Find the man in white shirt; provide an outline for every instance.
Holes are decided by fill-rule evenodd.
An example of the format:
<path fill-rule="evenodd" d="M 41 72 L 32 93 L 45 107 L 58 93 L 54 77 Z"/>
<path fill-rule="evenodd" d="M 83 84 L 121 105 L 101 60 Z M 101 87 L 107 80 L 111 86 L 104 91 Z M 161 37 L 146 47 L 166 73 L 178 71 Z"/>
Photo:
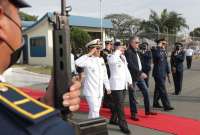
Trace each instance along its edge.
<path fill-rule="evenodd" d="M 189 47 L 188 47 L 185 52 L 187 65 L 187 68 L 190 69 L 191 68 L 193 53 L 194 55 L 194 50 Z"/>
<path fill-rule="evenodd" d="M 110 56 L 108 56 L 108 62 L 110 70 L 110 85 L 112 93 L 112 96 L 114 104 L 114 108 L 115 108 L 114 112 L 112 112 L 112 115 L 110 120 L 110 124 L 118 124 L 120 128 L 123 133 L 130 133 L 124 114 L 124 100 L 127 88 L 128 88 L 128 85 L 132 85 L 132 79 L 129 71 L 127 65 L 128 64 L 124 55 L 123 55 L 125 50 L 125 46 L 124 46 L 119 42 L 115 42 L 114 46 L 115 48 L 115 52 Z M 117 123 L 117 119 L 118 117 L 118 121 Z"/>
<path fill-rule="evenodd" d="M 126 52 L 125 55 L 128 63 L 128 67 L 132 77 L 133 83 L 133 87 L 135 88 L 136 84 L 140 90 L 141 91 L 144 98 L 145 114 L 146 115 L 156 115 L 156 113 L 152 111 L 151 110 L 150 105 L 150 101 L 149 97 L 148 88 L 144 80 L 145 78 L 146 80 L 147 76 L 142 70 L 142 66 L 140 58 L 138 52 L 139 45 L 140 43 L 139 37 L 135 36 L 136 37 L 131 37 L 129 41 L 129 47 Z M 138 121 L 139 120 L 137 116 L 137 108 L 135 104 L 134 91 L 134 89 L 129 89 L 129 100 L 130 104 L 131 118 L 136 121 Z"/>
<path fill-rule="evenodd" d="M 85 96 L 89 106 L 89 113 L 88 118 L 98 118 L 102 100 L 103 94 L 103 85 L 104 85 L 106 89 L 108 94 L 111 94 L 109 81 L 105 64 L 103 58 L 100 57 L 100 51 L 102 47 L 102 44 L 100 44 L 100 40 L 98 39 L 96 39 L 86 44 L 86 48 L 88 48 L 89 53 L 85 55 L 82 56 L 75 61 L 75 64 L 79 67 L 84 68 L 84 72 L 85 74 L 83 92 L 84 96 Z"/>

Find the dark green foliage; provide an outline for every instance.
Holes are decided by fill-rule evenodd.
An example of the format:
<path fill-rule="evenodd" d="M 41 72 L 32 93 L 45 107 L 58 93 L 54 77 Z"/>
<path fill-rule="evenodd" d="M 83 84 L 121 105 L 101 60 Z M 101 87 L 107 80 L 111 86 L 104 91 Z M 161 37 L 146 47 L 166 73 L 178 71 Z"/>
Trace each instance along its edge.
<path fill-rule="evenodd" d="M 85 46 L 91 39 L 90 35 L 85 31 L 80 28 L 78 28 L 72 27 L 71 29 L 70 36 L 72 48 L 72 52 L 76 54 L 78 53 L 82 53 L 86 51 Z"/>
<path fill-rule="evenodd" d="M 30 15 L 26 13 L 20 11 L 19 15 L 20 13 L 20 18 L 24 21 L 37 21 L 38 17 L 39 16 Z"/>

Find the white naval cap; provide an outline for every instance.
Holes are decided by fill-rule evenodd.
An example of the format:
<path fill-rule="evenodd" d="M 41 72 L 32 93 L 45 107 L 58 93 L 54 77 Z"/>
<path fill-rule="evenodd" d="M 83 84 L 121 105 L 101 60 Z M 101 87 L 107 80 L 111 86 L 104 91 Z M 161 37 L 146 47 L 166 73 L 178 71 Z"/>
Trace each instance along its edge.
<path fill-rule="evenodd" d="M 86 48 L 93 47 L 101 47 L 102 45 L 102 41 L 101 43 L 100 39 L 96 39 L 91 41 L 85 45 Z"/>

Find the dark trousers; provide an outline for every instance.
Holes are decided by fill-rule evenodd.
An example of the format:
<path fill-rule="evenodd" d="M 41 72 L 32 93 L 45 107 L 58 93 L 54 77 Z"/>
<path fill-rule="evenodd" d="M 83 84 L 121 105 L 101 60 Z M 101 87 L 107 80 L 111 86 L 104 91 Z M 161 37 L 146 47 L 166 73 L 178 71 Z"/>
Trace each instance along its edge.
<path fill-rule="evenodd" d="M 168 96 L 165 84 L 165 79 L 164 77 L 160 78 L 162 77 L 154 77 L 155 83 L 155 89 L 154 94 L 153 105 L 157 105 L 159 104 L 159 100 L 160 98 L 164 108 L 166 108 L 171 107 L 170 102 L 168 98 Z"/>
<path fill-rule="evenodd" d="M 142 93 L 144 100 L 145 112 L 150 112 L 150 103 L 149 98 L 148 89 L 144 80 L 140 80 L 136 82 L 136 84 Z M 130 108 L 131 114 L 137 113 L 136 101 L 134 95 L 134 90 L 129 90 L 129 96 Z M 134 84 L 133 89 L 135 86 L 134 82 L 133 84 L 133 86 Z"/>
<path fill-rule="evenodd" d="M 105 87 L 104 89 L 104 93 L 103 102 L 103 107 L 106 107 L 110 109 L 111 111 L 111 113 L 114 107 L 113 98 L 112 100 L 112 95 L 108 94 L 110 95 L 107 94 Z"/>
<path fill-rule="evenodd" d="M 149 77 L 150 71 L 144 71 L 144 73 L 148 76 L 146 77 L 148 78 L 144 79 L 147 87 L 149 88 Z"/>
<path fill-rule="evenodd" d="M 127 123 L 125 118 L 124 109 L 124 101 L 126 93 L 126 91 L 124 90 L 112 90 L 112 94 L 111 94 L 113 99 L 114 107 L 114 112 L 112 112 L 111 121 L 112 119 L 112 118 L 116 118 L 116 116 L 117 116 L 120 128 L 121 127 L 127 127 Z"/>
<path fill-rule="evenodd" d="M 177 95 L 181 93 L 182 87 L 183 75 L 183 71 L 176 71 L 176 72 L 172 74 L 174 82 L 175 90 L 175 94 L 177 94 Z"/>
<path fill-rule="evenodd" d="M 186 56 L 187 68 L 190 69 L 191 68 L 192 60 L 192 56 Z"/>

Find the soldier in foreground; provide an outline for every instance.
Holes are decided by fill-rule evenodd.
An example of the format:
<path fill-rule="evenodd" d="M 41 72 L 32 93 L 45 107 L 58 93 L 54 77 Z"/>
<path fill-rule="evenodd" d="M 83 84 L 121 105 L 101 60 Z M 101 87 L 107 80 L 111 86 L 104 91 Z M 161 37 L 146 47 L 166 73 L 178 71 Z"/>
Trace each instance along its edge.
<path fill-rule="evenodd" d="M 51 107 L 33 99 L 16 88 L 5 83 L 2 83 L 3 80 L 0 80 L 0 116 L 1 121 L 0 126 L 1 130 L 1 134 L 6 135 L 12 135 L 16 134 L 25 135 L 53 135 L 57 134 L 62 135 L 74 135 L 74 130 L 68 123 L 63 121 L 59 116 L 58 111 Z M 0 74 L 1 74 L 18 60 L 23 49 L 22 38 L 22 30 L 21 21 L 19 15 L 19 8 L 30 7 L 25 1 L 21 0 L 0 0 Z M 80 91 L 80 83 L 75 81 L 70 88 L 70 92 L 63 94 L 63 105 L 67 107 L 72 111 L 76 111 L 79 107 L 80 97 L 79 99 Z M 44 98 L 47 103 L 51 103 L 52 99 L 47 96 L 52 94 L 54 91 L 52 85 L 53 85 L 52 80 L 49 85 L 46 96 Z"/>

